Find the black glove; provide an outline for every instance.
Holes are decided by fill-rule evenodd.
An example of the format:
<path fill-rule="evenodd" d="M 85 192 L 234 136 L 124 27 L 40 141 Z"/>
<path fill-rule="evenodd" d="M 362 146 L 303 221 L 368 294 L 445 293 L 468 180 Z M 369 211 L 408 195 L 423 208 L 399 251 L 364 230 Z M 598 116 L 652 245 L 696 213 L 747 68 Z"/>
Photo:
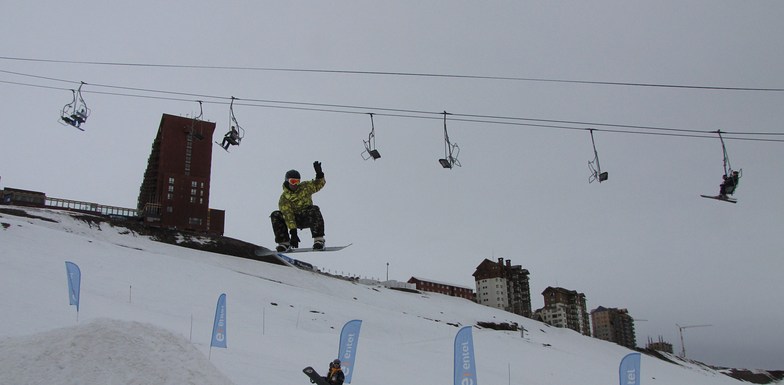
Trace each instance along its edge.
<path fill-rule="evenodd" d="M 298 247 L 300 240 L 297 234 L 297 230 L 296 228 L 289 230 L 290 234 L 290 243 L 291 247 L 296 248 Z"/>
<path fill-rule="evenodd" d="M 313 164 L 315 172 L 316 172 L 316 179 L 322 179 L 324 178 L 324 174 L 322 169 L 321 162 L 317 161 L 316 160 Z"/>

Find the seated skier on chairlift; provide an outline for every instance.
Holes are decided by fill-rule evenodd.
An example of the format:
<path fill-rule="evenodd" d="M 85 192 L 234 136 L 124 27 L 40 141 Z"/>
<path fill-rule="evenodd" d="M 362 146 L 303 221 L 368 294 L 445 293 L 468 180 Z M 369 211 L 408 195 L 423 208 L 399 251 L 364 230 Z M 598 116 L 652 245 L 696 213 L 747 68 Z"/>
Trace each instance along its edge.
<path fill-rule="evenodd" d="M 81 124 L 85 123 L 87 118 L 87 114 L 84 108 L 73 113 L 69 116 L 62 116 L 62 120 L 70 125 L 80 129 Z"/>
<path fill-rule="evenodd" d="M 728 175 L 723 175 L 723 181 L 720 185 L 720 191 L 719 196 L 723 199 L 727 199 L 729 195 L 733 194 L 739 182 L 740 176 L 739 171 L 733 171 Z"/>
<path fill-rule="evenodd" d="M 221 145 L 227 152 L 230 145 L 240 145 L 240 140 L 239 133 L 235 126 L 231 126 L 231 130 L 227 133 L 225 135 L 221 144 Z"/>
<path fill-rule="evenodd" d="M 71 126 L 83 130 L 80 126 L 85 123 L 90 113 L 90 111 L 83 98 L 81 92 L 81 88 L 86 83 L 82 83 L 78 90 L 71 90 L 73 96 L 72 101 L 64 106 L 61 113 L 61 120 Z"/>
<path fill-rule="evenodd" d="M 75 122 L 75 126 L 78 127 L 82 124 L 86 122 L 87 116 L 86 112 L 84 108 L 83 108 L 71 115 L 71 119 Z"/>

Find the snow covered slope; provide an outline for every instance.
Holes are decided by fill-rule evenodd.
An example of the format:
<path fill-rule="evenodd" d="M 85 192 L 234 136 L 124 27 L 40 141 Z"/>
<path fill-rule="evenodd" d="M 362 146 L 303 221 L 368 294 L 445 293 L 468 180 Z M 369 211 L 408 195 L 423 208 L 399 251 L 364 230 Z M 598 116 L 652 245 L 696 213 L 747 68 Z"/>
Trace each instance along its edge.
<path fill-rule="evenodd" d="M 413 385 L 449 384 L 452 380 L 452 343 L 459 326 L 481 322 L 516 323 L 528 330 L 523 337 L 519 332 L 473 328 L 479 383 L 484 384 L 562 384 L 601 385 L 618 383 L 618 364 L 628 349 L 457 298 L 433 294 L 410 293 L 338 279 L 300 269 L 194 250 L 154 241 L 122 227 L 76 219 L 64 212 L 0 206 L 0 288 L 5 309 L 0 315 L 0 384 L 288 384 L 309 384 L 301 369 L 310 365 L 321 371 L 337 354 L 340 327 L 351 319 L 363 320 L 352 384 L 383 385 L 402 383 Z M 707 367 L 678 365 L 642 355 L 642 384 L 690 385 L 742 383 Z M 227 293 L 227 349 L 209 348 L 216 302 L 220 293 Z M 82 273 L 80 311 L 69 305 L 64 261 L 78 263 Z M 323 258 L 340 258 L 337 253 Z"/>

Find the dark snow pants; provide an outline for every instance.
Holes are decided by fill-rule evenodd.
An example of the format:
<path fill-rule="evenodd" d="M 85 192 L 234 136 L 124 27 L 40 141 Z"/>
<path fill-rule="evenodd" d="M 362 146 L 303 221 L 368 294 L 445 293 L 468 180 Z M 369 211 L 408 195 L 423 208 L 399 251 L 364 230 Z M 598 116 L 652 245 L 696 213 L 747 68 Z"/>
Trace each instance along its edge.
<path fill-rule="evenodd" d="M 313 238 L 323 237 L 325 233 L 324 228 L 324 220 L 319 207 L 315 205 L 310 205 L 295 213 L 296 224 L 298 229 L 310 228 L 311 232 Z M 285 222 L 284 217 L 281 211 L 275 210 L 270 216 L 275 237 L 275 242 L 279 244 L 282 243 L 288 243 L 290 240 L 289 230 Z"/>

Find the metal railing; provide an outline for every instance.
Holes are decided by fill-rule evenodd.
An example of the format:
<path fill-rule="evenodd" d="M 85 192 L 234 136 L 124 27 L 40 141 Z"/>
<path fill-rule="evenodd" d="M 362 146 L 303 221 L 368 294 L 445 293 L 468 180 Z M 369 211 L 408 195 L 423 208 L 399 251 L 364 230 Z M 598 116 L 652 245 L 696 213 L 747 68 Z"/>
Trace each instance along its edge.
<path fill-rule="evenodd" d="M 113 215 L 127 217 L 138 217 L 140 212 L 136 209 L 105 205 L 89 202 L 78 201 L 60 198 L 46 197 L 45 206 L 48 207 L 72 210 L 84 212 L 93 213 L 104 215 Z"/>

